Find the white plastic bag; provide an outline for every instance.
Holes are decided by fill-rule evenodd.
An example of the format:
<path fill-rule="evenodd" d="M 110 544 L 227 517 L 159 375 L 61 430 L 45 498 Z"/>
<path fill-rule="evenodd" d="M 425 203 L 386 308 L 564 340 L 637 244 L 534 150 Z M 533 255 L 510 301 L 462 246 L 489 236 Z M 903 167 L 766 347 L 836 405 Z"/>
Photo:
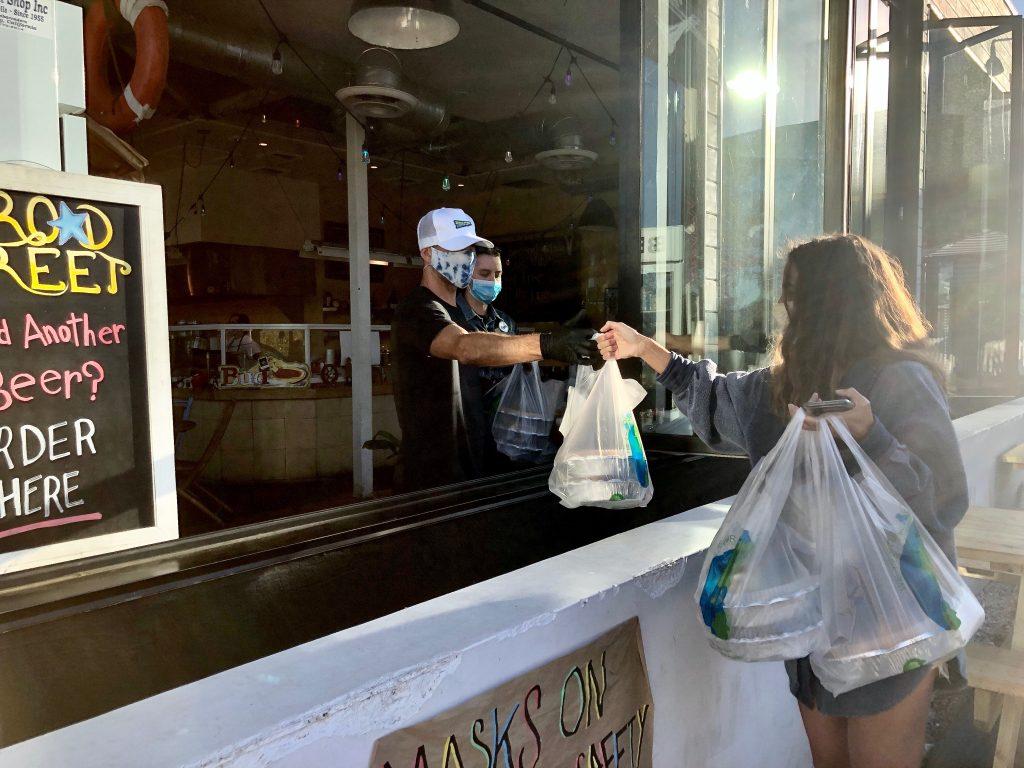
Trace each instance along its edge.
<path fill-rule="evenodd" d="M 776 446 L 760 461 L 742 487 L 708 551 L 702 571 L 697 598 L 711 645 L 724 655 L 746 661 L 784 660 L 803 657 L 823 645 L 823 626 L 820 600 L 819 575 L 812 529 L 816 477 L 807 471 L 806 443 L 801 437 L 803 417 L 792 420 Z"/>
<path fill-rule="evenodd" d="M 917 667 L 938 663 L 952 657 L 965 645 L 984 619 L 980 604 L 906 504 L 835 416 L 827 417 L 818 431 L 803 431 L 804 413 L 799 411 L 774 449 L 758 464 L 737 497 L 707 555 L 696 595 L 712 646 L 727 656 L 748 661 L 794 659 L 809 655 L 813 669 L 825 688 L 837 695 Z M 851 476 L 832 431 L 823 425 L 830 424 L 849 452 L 855 474 Z"/>
<path fill-rule="evenodd" d="M 576 385 L 570 389 L 561 427 L 565 439 L 555 458 L 548 486 L 565 507 L 594 506 L 609 508 L 645 507 L 653 495 L 648 465 L 633 410 L 646 396 L 645 388 L 636 381 L 623 379 L 616 362 L 609 361 L 596 373 L 582 366 L 578 367 Z"/>
<path fill-rule="evenodd" d="M 827 417 L 833 429 L 808 434 L 819 441 L 827 478 L 838 478 L 829 495 L 845 514 L 833 514 L 823 521 L 818 548 L 821 567 L 822 602 L 828 647 L 810 654 L 811 667 L 828 691 L 838 694 L 909 670 L 947 660 L 964 647 L 984 620 L 983 608 L 936 543 L 880 470 L 875 466 L 838 417 Z M 846 470 L 836 442 L 844 445 L 859 470 L 854 478 Z"/>
<path fill-rule="evenodd" d="M 553 451 L 550 435 L 554 415 L 549 405 L 540 381 L 539 364 L 535 362 L 529 365 L 516 365 L 511 373 L 503 383 L 503 390 L 492 426 L 492 431 L 498 451 L 516 461 L 540 462 Z"/>

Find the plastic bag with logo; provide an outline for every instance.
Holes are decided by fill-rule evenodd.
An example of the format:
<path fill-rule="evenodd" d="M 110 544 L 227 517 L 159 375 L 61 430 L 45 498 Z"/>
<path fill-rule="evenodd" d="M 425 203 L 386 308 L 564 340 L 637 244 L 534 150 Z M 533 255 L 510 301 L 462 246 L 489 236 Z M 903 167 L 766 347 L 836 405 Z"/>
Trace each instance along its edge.
<path fill-rule="evenodd" d="M 647 394 L 640 382 L 622 379 L 617 362 L 607 361 L 598 373 L 583 367 L 578 368 L 576 384 L 570 391 L 561 427 L 565 439 L 555 458 L 548 486 L 565 507 L 594 506 L 608 508 L 629 508 L 646 506 L 654 494 L 648 466 L 633 410 Z"/>
<path fill-rule="evenodd" d="M 960 575 L 882 472 L 875 466 L 839 418 L 832 416 L 826 418 L 832 428 L 806 433 L 819 444 L 832 514 L 823 515 L 817 547 L 821 570 L 822 607 L 826 647 L 811 654 L 810 664 L 824 686 L 835 695 L 909 670 L 942 662 L 959 653 L 983 622 L 984 610 Z M 840 445 L 846 450 L 847 462 L 840 452 Z"/>
<path fill-rule="evenodd" d="M 739 492 L 708 551 L 702 571 L 696 596 L 711 645 L 725 656 L 746 661 L 798 659 L 823 646 L 824 636 L 820 602 L 819 573 L 814 544 L 815 504 L 820 492 L 820 474 L 814 471 L 808 449 L 811 445 L 802 437 L 803 412 L 791 421 L 775 447 L 759 462 Z"/>
<path fill-rule="evenodd" d="M 537 362 L 517 365 L 503 383 L 503 389 L 492 426 L 492 433 L 499 451 L 513 460 L 536 463 L 541 461 L 552 452 L 550 434 L 554 415 L 550 410 L 540 379 L 539 366 Z"/>

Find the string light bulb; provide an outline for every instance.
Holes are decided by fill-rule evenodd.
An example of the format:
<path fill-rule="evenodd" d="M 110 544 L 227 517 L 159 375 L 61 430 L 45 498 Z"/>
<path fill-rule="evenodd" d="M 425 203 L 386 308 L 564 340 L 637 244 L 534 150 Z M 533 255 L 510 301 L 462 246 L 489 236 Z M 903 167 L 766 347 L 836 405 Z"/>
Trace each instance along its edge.
<path fill-rule="evenodd" d="M 451 182 L 449 177 L 446 172 L 442 180 L 441 186 L 442 190 L 446 192 L 450 191 L 451 187 Z"/>
<path fill-rule="evenodd" d="M 339 161 L 336 177 L 339 182 L 344 180 L 344 168 L 343 164 Z"/>
<path fill-rule="evenodd" d="M 362 163 L 367 166 L 370 162 L 370 154 L 369 150 L 365 147 L 363 147 L 361 153 Z"/>
<path fill-rule="evenodd" d="M 199 203 L 199 212 L 201 216 L 206 216 L 207 214 L 204 197 L 200 196 L 198 203 Z"/>
<path fill-rule="evenodd" d="M 229 167 L 233 169 L 235 168 L 235 160 L 233 154 L 231 154 L 229 158 Z"/>
<path fill-rule="evenodd" d="M 616 146 L 617 142 L 617 136 L 614 124 L 608 137 L 608 142 L 610 146 Z"/>
<path fill-rule="evenodd" d="M 511 164 L 514 159 L 510 148 L 506 150 L 504 158 L 506 164 Z"/>
<path fill-rule="evenodd" d="M 572 87 L 573 83 L 573 78 L 571 66 L 571 62 L 567 69 L 565 73 L 564 79 L 564 83 L 566 87 Z"/>
<path fill-rule="evenodd" d="M 266 124 L 268 122 L 268 118 L 266 113 L 262 113 L 261 118 L 261 122 L 262 124 Z"/>
<path fill-rule="evenodd" d="M 557 96 L 554 82 L 552 80 L 551 83 L 550 90 L 548 98 L 548 103 L 551 105 L 555 105 L 557 102 Z"/>
<path fill-rule="evenodd" d="M 273 75 L 280 76 L 283 72 L 283 61 L 280 44 L 279 42 L 273 53 L 271 64 L 271 71 Z"/>

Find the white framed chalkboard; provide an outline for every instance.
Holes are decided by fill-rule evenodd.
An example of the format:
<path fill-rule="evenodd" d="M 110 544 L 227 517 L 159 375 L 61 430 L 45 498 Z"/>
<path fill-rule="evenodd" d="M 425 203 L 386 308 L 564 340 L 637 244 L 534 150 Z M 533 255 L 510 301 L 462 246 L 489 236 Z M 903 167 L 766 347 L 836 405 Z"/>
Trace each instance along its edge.
<path fill-rule="evenodd" d="M 0 163 L 0 574 L 178 538 L 161 190 L 157 186 L 49 171 Z"/>

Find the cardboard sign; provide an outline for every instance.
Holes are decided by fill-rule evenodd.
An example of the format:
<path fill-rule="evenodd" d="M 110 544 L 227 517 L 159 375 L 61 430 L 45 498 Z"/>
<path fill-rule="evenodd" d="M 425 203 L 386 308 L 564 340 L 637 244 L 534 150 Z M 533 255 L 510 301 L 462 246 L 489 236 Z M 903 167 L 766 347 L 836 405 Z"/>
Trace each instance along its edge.
<path fill-rule="evenodd" d="M 172 538 L 177 534 L 162 241 L 163 237 L 159 190 L 142 185 L 0 165 L 0 572 Z"/>
<path fill-rule="evenodd" d="M 375 743 L 370 768 L 540 768 L 548 766 L 563 768 L 652 768 L 653 706 L 643 653 L 638 619 L 633 618 L 577 650 L 468 701 L 429 720 L 383 737 Z"/>

